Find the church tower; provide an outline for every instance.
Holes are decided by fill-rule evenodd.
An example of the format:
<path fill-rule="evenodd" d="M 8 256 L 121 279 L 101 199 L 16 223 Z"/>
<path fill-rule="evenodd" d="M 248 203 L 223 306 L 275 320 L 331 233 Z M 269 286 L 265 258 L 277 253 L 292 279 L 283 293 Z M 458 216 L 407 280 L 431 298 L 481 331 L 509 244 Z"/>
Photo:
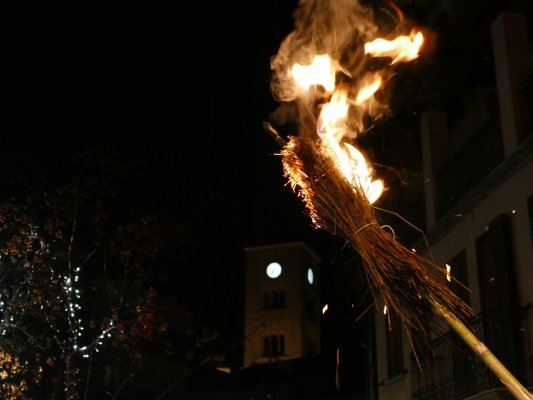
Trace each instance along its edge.
<path fill-rule="evenodd" d="M 246 262 L 244 326 L 244 367 L 318 354 L 320 350 L 320 339 L 319 280 L 319 258 L 303 241 L 265 246 L 245 248 Z"/>

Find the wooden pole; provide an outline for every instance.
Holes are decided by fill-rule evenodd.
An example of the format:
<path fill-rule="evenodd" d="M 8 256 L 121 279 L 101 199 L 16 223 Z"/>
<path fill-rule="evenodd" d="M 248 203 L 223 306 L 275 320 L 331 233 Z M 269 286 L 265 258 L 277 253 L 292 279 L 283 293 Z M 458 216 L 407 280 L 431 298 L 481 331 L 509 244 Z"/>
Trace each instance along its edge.
<path fill-rule="evenodd" d="M 513 375 L 477 337 L 455 316 L 445 311 L 437 302 L 433 301 L 433 305 L 437 314 L 443 317 L 454 331 L 458 334 L 473 351 L 500 380 L 517 400 L 533 400 L 533 394 L 526 389 Z"/>

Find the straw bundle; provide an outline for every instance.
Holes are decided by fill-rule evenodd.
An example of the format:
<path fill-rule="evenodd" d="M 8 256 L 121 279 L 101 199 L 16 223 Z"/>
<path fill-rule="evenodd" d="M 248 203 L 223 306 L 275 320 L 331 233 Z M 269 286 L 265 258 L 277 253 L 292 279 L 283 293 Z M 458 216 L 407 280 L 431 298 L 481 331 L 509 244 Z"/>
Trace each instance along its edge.
<path fill-rule="evenodd" d="M 398 316 L 406 329 L 411 346 L 414 331 L 422 332 L 426 338 L 429 330 L 435 330 L 438 321 L 434 316 L 442 316 L 443 312 L 453 315 L 463 320 L 473 316 L 473 311 L 445 285 L 437 276 L 444 277 L 446 272 L 442 267 L 406 248 L 389 233 L 380 227 L 372 206 L 361 189 L 350 184 L 338 169 L 328 154 L 328 149 L 318 140 L 313 140 L 300 137 L 290 137 L 281 151 L 284 174 L 294 191 L 302 197 L 309 215 L 315 226 L 337 236 L 343 237 L 361 256 L 369 284 L 373 288 L 374 298 L 379 293 L 388 309 Z"/>

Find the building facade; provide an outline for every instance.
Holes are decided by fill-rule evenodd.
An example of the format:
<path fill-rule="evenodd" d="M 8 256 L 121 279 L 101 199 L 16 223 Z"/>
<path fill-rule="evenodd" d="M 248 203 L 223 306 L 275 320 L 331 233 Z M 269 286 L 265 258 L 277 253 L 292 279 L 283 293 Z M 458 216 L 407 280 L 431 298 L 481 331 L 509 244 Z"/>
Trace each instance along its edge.
<path fill-rule="evenodd" d="M 450 283 L 457 294 L 472 306 L 478 317 L 469 323 L 472 330 L 523 385 L 531 390 L 533 383 L 533 314 L 530 309 L 533 302 L 533 73 L 527 19 L 523 13 L 500 13 L 490 26 L 489 38 L 493 56 L 493 79 L 473 87 L 471 97 L 460 113 L 452 113 L 448 110 L 428 110 L 421 119 L 421 137 L 423 161 L 427 248 L 425 240 L 414 244 L 416 249 L 442 266 L 449 265 L 453 276 L 470 290 Z M 451 331 L 431 340 L 432 355 L 425 365 L 417 363 L 400 330 L 390 331 L 380 310 L 375 310 L 378 395 L 380 400 L 412 399 L 417 400 L 488 399 L 513 398 L 497 379 Z"/>

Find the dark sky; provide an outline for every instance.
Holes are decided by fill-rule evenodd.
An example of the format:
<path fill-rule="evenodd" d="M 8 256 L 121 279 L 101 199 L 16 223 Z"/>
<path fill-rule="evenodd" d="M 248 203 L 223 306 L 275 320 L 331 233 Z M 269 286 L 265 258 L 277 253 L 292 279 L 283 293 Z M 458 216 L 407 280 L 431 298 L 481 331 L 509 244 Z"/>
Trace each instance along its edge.
<path fill-rule="evenodd" d="M 292 15 L 296 1 L 278 1 L 193 3 L 165 2 L 131 3 L 123 6 L 97 3 L 64 7 L 47 5 L 13 11 L 4 23 L 2 64 L 4 69 L 0 83 L 2 103 L 0 154 L 31 154 L 58 174 L 69 173 L 68 161 L 77 151 L 93 148 L 121 154 L 126 163 L 139 161 L 144 163 L 147 177 L 135 193 L 132 202 L 142 200 L 166 212 L 168 223 L 188 226 L 192 249 L 186 259 L 189 266 L 175 265 L 175 281 L 191 292 L 182 296 L 207 324 L 220 326 L 228 322 L 234 329 L 240 325 L 244 263 L 243 247 L 297 240 L 319 241 L 305 216 L 300 202 L 292 193 L 281 174 L 281 159 L 273 154 L 279 149 L 261 125 L 276 106 L 269 89 L 269 59 L 292 28 Z"/>
<path fill-rule="evenodd" d="M 152 157 L 160 163 L 161 189 L 176 196 L 194 198 L 207 204 L 221 218 L 210 220 L 210 228 L 217 233 L 234 235 L 237 246 L 297 238 L 298 233 L 281 224 L 294 210 L 286 211 L 283 205 L 292 196 L 282 180 L 280 159 L 272 154 L 278 149 L 261 125 L 275 106 L 269 88 L 269 57 L 275 53 L 283 37 L 290 31 L 295 1 L 267 2 L 220 2 L 208 5 L 166 5 L 155 3 L 143 6 L 105 7 L 89 4 L 85 7 L 23 10 L 8 23 L 6 67 L 1 96 L 7 101 L 3 123 L 5 129 L 0 142 L 4 151 L 20 146 L 57 153 L 90 146 L 113 149 L 135 157 Z"/>
<path fill-rule="evenodd" d="M 263 129 L 262 123 L 277 106 L 271 95 L 269 59 L 275 54 L 281 41 L 293 28 L 292 14 L 298 5 L 296 0 L 256 1 L 194 2 L 151 2 L 114 5 L 89 2 L 68 6 L 41 5 L 4 15 L 2 61 L 3 71 L 0 86 L 2 105 L 0 152 L 32 151 L 44 160 L 57 160 L 81 149 L 92 147 L 123 153 L 126 158 L 146 160 L 150 183 L 138 189 L 147 198 L 173 209 L 172 218 L 187 220 L 193 227 L 204 251 L 193 279 L 206 305 L 214 315 L 242 300 L 239 284 L 242 278 L 243 247 L 305 239 L 321 255 L 328 255 L 332 241 L 328 236 L 311 228 L 300 201 L 284 183 L 277 145 Z M 379 149 L 391 151 L 391 163 L 401 164 L 397 168 L 411 171 L 417 164 L 408 164 L 417 148 L 418 106 L 426 99 L 418 92 L 436 81 L 438 67 L 427 67 L 434 61 L 425 59 L 405 78 L 407 83 L 396 103 L 402 107 L 397 116 L 401 122 L 393 134 L 378 134 Z M 443 2 L 403 1 L 401 6 L 411 6 L 412 16 L 438 32 L 439 48 L 433 54 L 442 71 L 448 69 L 443 52 L 464 52 L 469 22 L 488 12 L 468 1 L 457 8 L 452 0 Z M 457 42 L 460 49 L 451 50 Z"/>

